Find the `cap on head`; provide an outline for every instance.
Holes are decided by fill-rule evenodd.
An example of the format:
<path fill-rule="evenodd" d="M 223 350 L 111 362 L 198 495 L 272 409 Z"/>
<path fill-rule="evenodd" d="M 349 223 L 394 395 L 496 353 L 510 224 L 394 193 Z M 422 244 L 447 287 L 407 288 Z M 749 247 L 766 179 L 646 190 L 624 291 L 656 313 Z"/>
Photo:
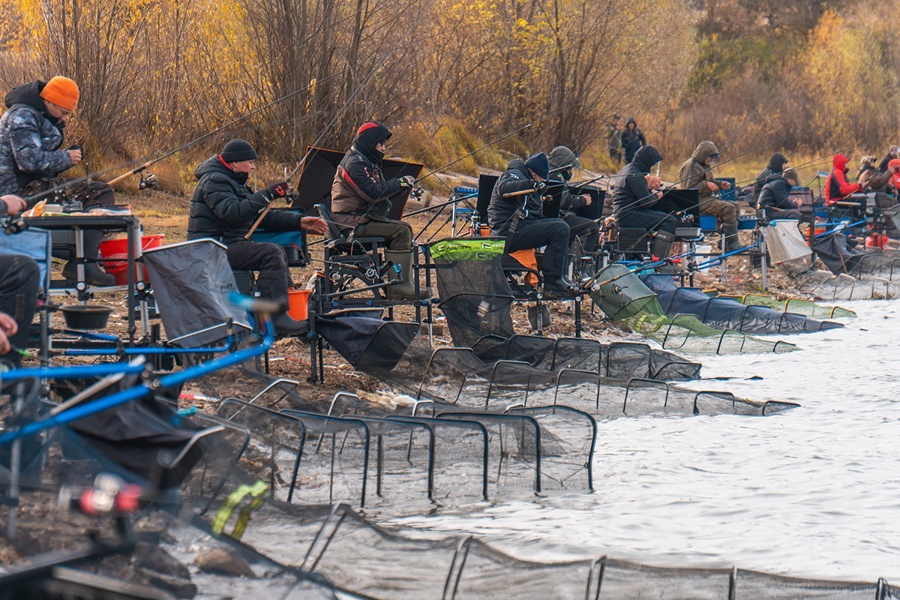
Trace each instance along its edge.
<path fill-rule="evenodd" d="M 238 162 L 250 160 L 254 160 L 258 157 L 255 149 L 247 141 L 240 139 L 235 139 L 226 143 L 220 154 L 221 158 L 226 162 Z"/>
<path fill-rule="evenodd" d="M 359 127 L 356 136 L 357 141 L 366 148 L 372 148 L 379 143 L 385 143 L 392 135 L 389 129 L 379 121 L 374 120 L 366 122 Z"/>
<path fill-rule="evenodd" d="M 525 166 L 542 179 L 548 179 L 550 167 L 548 156 L 542 152 L 530 156 L 525 162 Z"/>
<path fill-rule="evenodd" d="M 55 76 L 46 83 L 39 95 L 43 99 L 69 111 L 73 111 L 76 109 L 80 95 L 79 89 L 76 83 L 71 79 L 61 76 Z"/>

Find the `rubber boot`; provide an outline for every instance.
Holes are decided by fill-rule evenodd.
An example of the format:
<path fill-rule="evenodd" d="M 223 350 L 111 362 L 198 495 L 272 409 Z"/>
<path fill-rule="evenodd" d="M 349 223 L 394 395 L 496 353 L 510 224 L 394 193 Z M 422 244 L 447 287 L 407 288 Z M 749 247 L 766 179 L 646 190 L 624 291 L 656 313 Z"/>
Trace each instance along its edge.
<path fill-rule="evenodd" d="M 309 320 L 299 321 L 295 320 L 286 313 L 282 313 L 274 318 L 272 322 L 278 334 L 284 336 L 294 336 L 306 333 L 309 329 Z"/>
<path fill-rule="evenodd" d="M 669 257 L 671 247 L 674 241 L 675 235 L 667 231 L 659 230 L 654 233 L 651 252 L 655 260 L 663 260 Z"/>
<path fill-rule="evenodd" d="M 412 272 L 412 262 L 413 256 L 412 251 L 405 252 L 389 251 L 385 251 L 385 260 L 391 262 L 395 267 L 399 267 L 399 273 L 393 268 L 388 271 L 388 281 L 395 281 L 402 276 L 402 283 L 389 286 L 385 288 L 385 292 L 388 299 L 397 300 L 416 300 L 415 287 Z M 431 288 L 425 287 L 420 287 L 419 294 L 420 299 L 427 299 L 432 296 L 432 292 Z"/>
<path fill-rule="evenodd" d="M 541 328 L 538 327 L 538 313 L 537 306 L 533 305 L 528 305 L 526 308 L 526 313 L 530 326 L 533 331 L 542 330 L 552 324 L 552 317 L 549 308 L 546 304 L 542 304 L 540 313 L 541 317 Z"/>
<path fill-rule="evenodd" d="M 84 264 L 85 276 L 85 282 L 90 285 L 103 287 L 115 285 L 115 279 L 112 274 L 107 273 L 95 262 L 88 262 Z M 99 249 L 103 236 L 102 231 L 86 230 L 83 233 L 83 252 L 86 259 L 94 259 L 98 257 Z M 65 279 L 70 282 L 75 282 L 77 279 L 77 259 L 71 258 L 63 268 L 62 274 Z"/>
<path fill-rule="evenodd" d="M 723 234 L 725 238 L 725 252 L 728 253 L 741 249 L 742 245 L 739 239 L 738 231 L 736 225 L 731 226 L 727 225 L 723 225 Z"/>

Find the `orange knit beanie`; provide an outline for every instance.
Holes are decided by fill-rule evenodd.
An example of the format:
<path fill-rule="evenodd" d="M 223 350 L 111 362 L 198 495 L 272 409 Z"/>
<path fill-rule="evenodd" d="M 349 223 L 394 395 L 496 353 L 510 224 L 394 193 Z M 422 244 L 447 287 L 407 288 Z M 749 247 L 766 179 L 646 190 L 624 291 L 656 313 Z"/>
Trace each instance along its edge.
<path fill-rule="evenodd" d="M 55 76 L 48 82 L 40 93 L 40 97 L 66 110 L 73 111 L 76 109 L 80 94 L 77 84 L 72 80 L 68 78 L 60 76 Z"/>

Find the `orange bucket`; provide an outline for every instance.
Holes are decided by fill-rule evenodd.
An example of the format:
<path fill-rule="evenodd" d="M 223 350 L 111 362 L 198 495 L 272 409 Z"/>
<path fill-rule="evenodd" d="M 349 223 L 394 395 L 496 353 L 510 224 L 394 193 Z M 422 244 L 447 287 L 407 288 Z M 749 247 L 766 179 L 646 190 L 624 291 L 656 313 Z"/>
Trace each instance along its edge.
<path fill-rule="evenodd" d="M 308 303 L 310 290 L 300 289 L 288 291 L 288 315 L 293 319 L 297 321 L 303 321 L 308 319 Z"/>
<path fill-rule="evenodd" d="M 127 236 L 101 242 L 100 247 L 100 254 L 105 260 L 102 267 L 115 278 L 116 285 L 127 285 L 128 274 L 127 269 L 128 245 Z M 161 246 L 165 234 L 142 235 L 142 251 Z M 148 283 L 149 277 L 145 267 L 143 274 L 143 280 Z"/>

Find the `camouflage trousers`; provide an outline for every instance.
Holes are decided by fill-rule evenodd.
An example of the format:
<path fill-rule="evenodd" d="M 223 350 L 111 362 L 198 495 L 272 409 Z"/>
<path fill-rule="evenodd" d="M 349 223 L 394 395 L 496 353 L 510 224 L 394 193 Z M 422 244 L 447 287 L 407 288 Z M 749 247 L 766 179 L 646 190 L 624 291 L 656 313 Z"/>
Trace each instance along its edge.
<path fill-rule="evenodd" d="M 701 205 L 700 210 L 701 214 L 715 216 L 720 223 L 725 240 L 725 251 L 728 252 L 735 250 L 741 247 L 738 237 L 738 224 L 739 210 L 735 203 L 721 200 L 701 200 Z"/>

